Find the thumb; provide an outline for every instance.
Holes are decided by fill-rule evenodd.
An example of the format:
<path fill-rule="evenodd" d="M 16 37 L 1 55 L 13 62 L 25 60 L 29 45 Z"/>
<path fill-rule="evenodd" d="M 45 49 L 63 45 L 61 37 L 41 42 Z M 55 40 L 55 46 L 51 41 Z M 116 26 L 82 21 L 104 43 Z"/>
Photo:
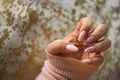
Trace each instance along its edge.
<path fill-rule="evenodd" d="M 78 48 L 75 46 L 71 44 L 69 44 L 63 40 L 62 39 L 60 40 L 56 40 L 52 42 L 47 45 L 47 51 L 51 54 L 57 54 L 61 52 L 67 51 L 74 52 L 78 51 Z"/>

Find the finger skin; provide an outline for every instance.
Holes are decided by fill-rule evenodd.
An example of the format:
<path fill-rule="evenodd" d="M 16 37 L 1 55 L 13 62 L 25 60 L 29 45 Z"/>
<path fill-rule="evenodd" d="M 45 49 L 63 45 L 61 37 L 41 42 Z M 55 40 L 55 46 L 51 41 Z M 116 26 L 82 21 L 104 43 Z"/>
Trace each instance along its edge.
<path fill-rule="evenodd" d="M 111 45 L 111 41 L 108 39 L 106 39 L 102 41 L 95 44 L 96 50 L 97 51 L 104 51 L 108 49 Z"/>
<path fill-rule="evenodd" d="M 64 40 L 56 40 L 52 42 L 47 45 L 47 51 L 52 54 L 57 54 L 62 51 L 64 51 L 65 48 L 67 44 Z"/>
<path fill-rule="evenodd" d="M 87 33 L 90 29 L 92 25 L 92 20 L 88 17 L 84 17 L 86 18 L 82 18 L 80 21 L 79 23 L 78 21 L 77 27 L 76 25 L 75 31 L 79 31 L 79 33 L 83 30 L 87 31 Z"/>
<path fill-rule="evenodd" d="M 95 30 L 91 33 L 91 37 L 92 35 L 95 39 L 96 40 L 100 39 L 102 37 L 106 34 L 108 30 L 108 26 L 104 24 L 101 24 L 97 26 Z"/>

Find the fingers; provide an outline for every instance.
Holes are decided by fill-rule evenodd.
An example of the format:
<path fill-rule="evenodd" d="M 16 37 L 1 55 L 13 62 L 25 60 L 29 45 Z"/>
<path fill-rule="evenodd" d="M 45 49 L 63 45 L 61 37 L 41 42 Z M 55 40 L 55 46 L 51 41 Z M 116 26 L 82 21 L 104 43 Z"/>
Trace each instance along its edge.
<path fill-rule="evenodd" d="M 111 41 L 109 39 L 105 39 L 105 40 L 99 42 L 90 47 L 86 48 L 84 51 L 85 53 L 98 52 L 104 51 L 108 49 L 111 45 Z"/>
<path fill-rule="evenodd" d="M 85 42 L 85 44 L 88 44 L 86 45 L 93 43 L 93 42 L 98 40 L 106 34 L 108 30 L 108 26 L 104 24 L 101 24 L 96 27 L 96 28 L 90 35 Z"/>
<path fill-rule="evenodd" d="M 71 44 L 66 43 L 64 40 L 56 40 L 48 44 L 47 49 L 47 51 L 51 54 L 57 54 L 64 51 L 77 52 L 78 50 L 79 49 L 75 46 Z"/>
<path fill-rule="evenodd" d="M 92 24 L 92 20 L 90 18 L 86 17 L 84 19 L 83 17 L 77 25 L 75 29 L 75 31 L 79 33 L 78 41 L 80 41 L 80 42 L 84 40 L 85 38 L 85 37 L 91 28 Z"/>
<path fill-rule="evenodd" d="M 92 57 L 91 58 L 82 60 L 82 63 L 85 63 L 93 65 L 98 66 L 102 64 L 104 60 L 103 56 L 99 55 L 101 54 L 97 54 Z"/>

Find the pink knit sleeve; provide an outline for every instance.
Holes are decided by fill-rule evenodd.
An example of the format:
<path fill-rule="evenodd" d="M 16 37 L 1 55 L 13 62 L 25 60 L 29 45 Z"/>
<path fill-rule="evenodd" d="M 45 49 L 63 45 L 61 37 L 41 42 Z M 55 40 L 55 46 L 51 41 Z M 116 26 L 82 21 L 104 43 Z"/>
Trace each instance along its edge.
<path fill-rule="evenodd" d="M 36 80 L 88 80 L 91 75 L 95 72 L 97 68 L 95 66 L 87 64 L 81 63 L 81 61 L 79 60 L 67 57 L 63 57 L 52 55 L 47 52 L 47 49 L 46 51 L 46 55 L 47 53 L 48 60 L 45 61 L 42 71 L 37 77 Z"/>

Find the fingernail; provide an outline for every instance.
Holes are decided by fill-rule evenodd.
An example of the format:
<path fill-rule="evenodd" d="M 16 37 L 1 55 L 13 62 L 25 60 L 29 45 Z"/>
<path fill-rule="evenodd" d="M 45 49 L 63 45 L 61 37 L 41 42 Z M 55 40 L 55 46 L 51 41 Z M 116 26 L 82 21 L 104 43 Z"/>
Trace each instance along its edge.
<path fill-rule="evenodd" d="M 77 52 L 78 50 L 78 48 L 76 46 L 69 44 L 66 46 L 66 49 L 73 52 Z"/>
<path fill-rule="evenodd" d="M 86 53 L 90 53 L 95 51 L 96 49 L 96 47 L 94 46 L 92 46 L 87 48 L 83 51 Z"/>
<path fill-rule="evenodd" d="M 78 40 L 79 41 L 81 41 L 86 34 L 86 31 L 83 30 L 79 35 Z"/>
<path fill-rule="evenodd" d="M 90 59 L 86 59 L 82 60 L 82 63 L 91 63 L 93 61 Z"/>
<path fill-rule="evenodd" d="M 85 41 L 85 45 L 87 45 L 93 42 L 94 41 L 94 37 L 92 36 L 91 36 Z"/>

